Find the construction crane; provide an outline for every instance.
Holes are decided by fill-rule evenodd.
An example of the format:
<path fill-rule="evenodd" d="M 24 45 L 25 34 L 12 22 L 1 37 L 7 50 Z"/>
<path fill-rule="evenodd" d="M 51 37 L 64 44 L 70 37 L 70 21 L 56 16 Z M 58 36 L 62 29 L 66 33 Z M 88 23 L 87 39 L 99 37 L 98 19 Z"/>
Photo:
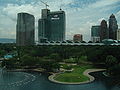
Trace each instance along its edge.
<path fill-rule="evenodd" d="M 46 3 L 42 1 L 40 1 L 44 4 L 45 4 L 47 10 L 47 6 L 48 7 L 50 6 Z"/>

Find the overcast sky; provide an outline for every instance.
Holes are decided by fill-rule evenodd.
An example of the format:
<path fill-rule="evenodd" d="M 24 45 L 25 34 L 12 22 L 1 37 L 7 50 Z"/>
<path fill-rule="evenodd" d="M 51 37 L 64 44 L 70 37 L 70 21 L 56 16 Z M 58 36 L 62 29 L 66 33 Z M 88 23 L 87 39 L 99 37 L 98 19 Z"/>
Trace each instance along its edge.
<path fill-rule="evenodd" d="M 118 22 L 119 28 L 120 26 L 120 0 L 44 0 L 42 1 L 47 2 L 50 7 L 48 8 L 52 11 L 57 11 L 61 8 L 60 7 L 66 12 L 66 39 L 72 39 L 73 35 L 76 34 L 83 34 L 84 38 L 84 40 L 89 41 L 90 39 L 91 26 L 94 25 L 99 25 L 102 19 L 104 19 L 108 21 L 109 17 L 112 13 L 115 14 L 116 18 Z M 11 38 L 15 39 L 16 37 L 16 27 L 17 13 L 23 12 L 27 12 L 34 15 L 36 19 L 36 30 L 35 28 L 36 36 L 36 41 L 37 39 L 37 27 L 38 20 L 41 16 L 41 9 L 45 9 L 45 5 L 40 2 L 40 0 L 0 0 L 0 38 Z"/>

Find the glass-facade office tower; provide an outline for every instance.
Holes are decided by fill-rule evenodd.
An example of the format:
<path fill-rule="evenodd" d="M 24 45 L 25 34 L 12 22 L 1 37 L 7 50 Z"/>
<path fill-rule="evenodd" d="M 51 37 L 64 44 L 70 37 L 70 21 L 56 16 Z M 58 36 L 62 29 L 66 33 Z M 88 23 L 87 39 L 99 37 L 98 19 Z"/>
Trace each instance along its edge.
<path fill-rule="evenodd" d="M 91 31 L 91 41 L 94 42 L 98 42 L 96 41 L 100 42 L 100 26 L 92 26 Z"/>
<path fill-rule="evenodd" d="M 35 32 L 34 34 L 35 29 L 35 25 L 34 22 L 35 24 L 35 19 L 33 15 L 26 13 L 18 13 L 17 18 L 16 33 L 16 44 L 19 46 L 24 46 L 29 45 L 27 46 L 31 45 L 35 45 L 34 44 L 35 35 L 34 37 Z"/>
<path fill-rule="evenodd" d="M 65 16 L 65 12 L 63 11 L 49 12 L 51 11 L 47 9 L 43 9 L 42 12 L 41 19 L 39 19 L 38 24 L 38 36 L 39 42 L 42 42 L 47 40 L 50 41 L 64 41 L 65 39 L 65 33 L 66 25 Z"/>
<path fill-rule="evenodd" d="M 109 39 L 109 31 L 107 27 L 107 21 L 103 20 L 102 21 L 100 27 L 100 41 L 101 41 L 105 39 Z"/>
<path fill-rule="evenodd" d="M 112 14 L 109 19 L 109 38 L 115 40 L 117 40 L 117 32 L 118 28 L 117 21 L 114 14 Z"/>

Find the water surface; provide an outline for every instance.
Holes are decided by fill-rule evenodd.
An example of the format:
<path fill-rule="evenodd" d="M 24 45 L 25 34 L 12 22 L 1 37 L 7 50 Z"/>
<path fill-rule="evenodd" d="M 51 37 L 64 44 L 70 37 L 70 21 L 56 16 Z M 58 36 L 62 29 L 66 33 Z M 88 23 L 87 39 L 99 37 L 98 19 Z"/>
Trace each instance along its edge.
<path fill-rule="evenodd" d="M 113 78 L 110 78 L 106 77 L 101 73 L 103 72 L 90 73 L 97 78 L 96 79 L 94 82 L 88 84 L 76 85 L 65 85 L 53 83 L 48 80 L 48 76 L 49 76 L 48 74 L 33 72 L 7 72 L 3 71 L 1 72 L 0 70 L 0 90 L 120 90 L 119 84 L 118 86 Z"/>

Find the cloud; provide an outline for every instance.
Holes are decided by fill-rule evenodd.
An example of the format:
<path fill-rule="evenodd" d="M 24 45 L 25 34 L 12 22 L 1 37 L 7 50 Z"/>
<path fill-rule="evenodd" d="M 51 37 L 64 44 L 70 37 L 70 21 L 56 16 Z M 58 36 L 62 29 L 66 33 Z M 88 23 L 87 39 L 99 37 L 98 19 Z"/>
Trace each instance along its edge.
<path fill-rule="evenodd" d="M 115 12 L 116 17 L 119 18 L 120 16 L 120 11 L 116 12 L 115 11 L 120 7 L 119 5 L 115 5 L 119 2 L 120 2 L 119 0 L 43 0 L 49 4 L 51 11 L 56 11 L 60 9 L 60 6 L 66 13 L 66 24 L 67 22 L 66 31 L 66 38 L 68 39 L 72 39 L 74 34 L 81 33 L 79 34 L 83 34 L 85 40 L 89 41 L 90 39 L 91 26 L 94 25 L 99 25 L 102 19 L 104 19 L 108 21 L 109 16 L 113 13 Z M 18 0 L 20 1 L 15 0 L 11 0 L 11 2 L 7 3 L 7 0 L 6 1 L 6 5 L 0 6 L 0 14 L 1 12 L 0 19 L 3 21 L 1 22 L 0 23 L 0 27 L 3 27 L 1 28 L 0 29 L 0 37 L 8 37 L 7 32 L 9 35 L 9 37 L 14 38 L 15 38 L 16 34 L 15 36 L 16 27 L 17 13 L 22 12 L 27 12 L 34 15 L 36 19 L 36 40 L 37 38 L 37 26 L 38 28 L 37 22 L 38 20 L 41 16 L 41 9 L 45 8 L 45 5 L 38 0 Z M 118 19 L 118 23 L 120 26 L 120 22 Z M 7 29 L 6 27 L 7 25 Z M 10 32 L 11 30 L 11 34 Z M 7 23 L 4 23 L 5 22 Z"/>
<path fill-rule="evenodd" d="M 14 35 L 13 37 L 13 33 L 9 33 L 9 34 L 10 37 L 11 35 L 11 38 L 15 38 L 16 34 L 15 36 L 16 29 L 17 15 L 17 13 L 23 12 L 27 12 L 31 14 L 35 14 L 34 15 L 36 19 L 36 23 L 35 23 L 37 28 L 38 24 L 37 26 L 38 18 L 40 18 L 40 10 L 39 8 L 38 10 L 39 6 L 35 6 L 30 4 L 19 5 L 15 4 L 8 4 L 7 7 L 3 8 L 2 13 L 2 14 L 4 17 L 1 16 L 0 18 L 6 19 L 5 20 L 8 28 L 8 25 L 12 26 L 10 27 L 13 32 L 14 30 Z M 5 36 L 8 36 L 8 35 L 6 35 L 5 34 L 4 32 L 0 33 L 2 34 Z M 1 23 L 0 26 L 4 27 L 3 23 Z M 8 21 L 12 22 L 12 23 L 11 25 Z M 37 34 L 37 29 L 36 32 Z M 0 36 L 2 36 L 1 34 Z M 8 33 L 7 31 L 6 32 Z"/>

